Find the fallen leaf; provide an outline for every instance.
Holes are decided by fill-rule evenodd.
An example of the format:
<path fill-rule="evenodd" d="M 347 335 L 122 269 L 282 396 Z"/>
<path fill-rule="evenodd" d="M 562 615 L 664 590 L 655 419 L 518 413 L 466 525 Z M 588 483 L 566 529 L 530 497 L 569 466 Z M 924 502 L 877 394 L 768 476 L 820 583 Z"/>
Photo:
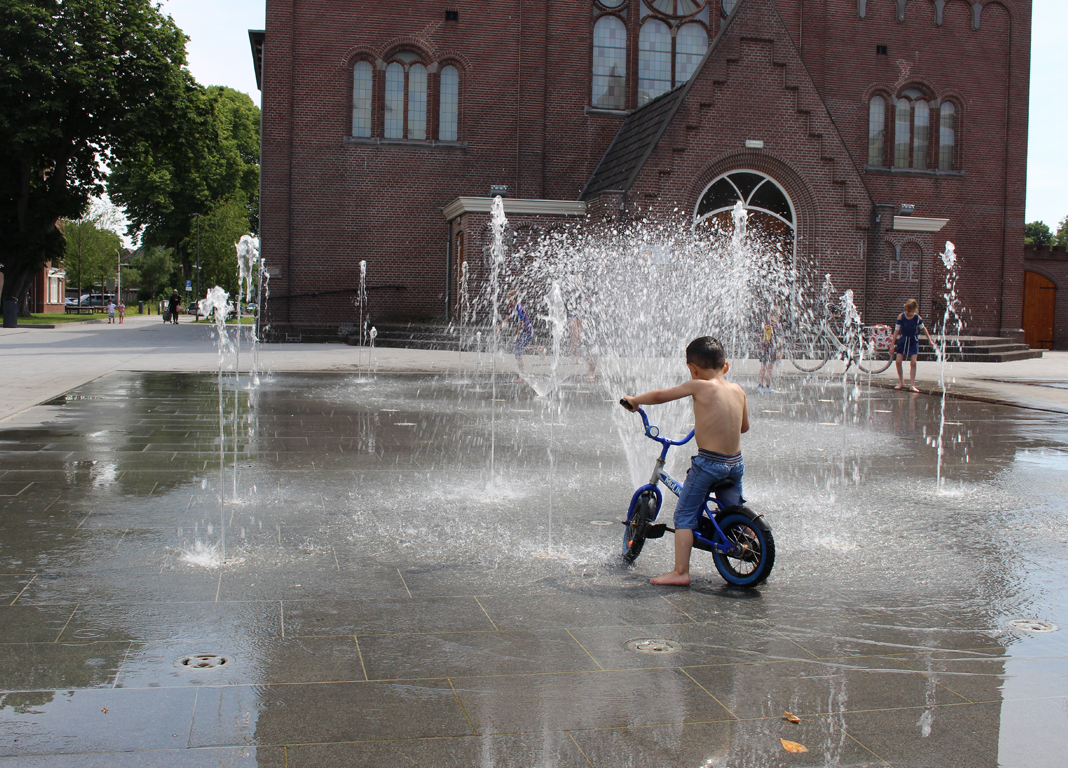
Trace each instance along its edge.
<path fill-rule="evenodd" d="M 103 708 L 102 711 L 103 713 L 107 713 L 107 708 Z"/>
<path fill-rule="evenodd" d="M 801 719 L 792 713 L 787 711 L 783 713 L 783 718 L 789 722 L 797 724 L 801 722 Z"/>
<path fill-rule="evenodd" d="M 782 739 L 780 739 L 784 749 L 792 753 L 802 753 L 807 752 L 807 748 L 800 744 L 795 742 Z"/>

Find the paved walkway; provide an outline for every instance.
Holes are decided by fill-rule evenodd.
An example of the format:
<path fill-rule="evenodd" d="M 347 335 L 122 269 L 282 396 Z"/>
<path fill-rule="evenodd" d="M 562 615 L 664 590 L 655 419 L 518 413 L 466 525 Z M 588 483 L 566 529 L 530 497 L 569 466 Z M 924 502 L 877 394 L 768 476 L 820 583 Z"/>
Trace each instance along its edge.
<path fill-rule="evenodd" d="M 218 370 L 219 358 L 215 347 L 213 326 L 206 323 L 163 324 L 158 316 L 129 315 L 121 326 L 97 321 L 66 325 L 53 329 L 32 328 L 0 329 L 0 354 L 3 360 L 3 383 L 0 387 L 0 420 L 8 417 L 114 371 L 207 372 Z M 1047 352 L 1043 358 L 1009 363 L 954 363 L 947 365 L 946 378 L 952 391 L 971 398 L 1068 413 L 1068 352 Z M 341 344 L 289 343 L 261 345 L 258 368 L 277 372 L 354 371 L 369 364 L 381 372 L 441 373 L 457 371 L 457 354 L 453 352 L 378 348 L 371 353 Z M 920 363 L 917 384 L 923 391 L 937 391 L 940 371 L 937 363 Z M 747 359 L 734 368 L 737 376 L 755 376 L 758 363 Z M 896 377 L 893 368 L 872 379 L 885 387 L 894 385 Z M 800 375 L 787 363 L 779 363 L 779 375 Z M 246 372 L 253 361 L 247 345 L 240 365 Z M 462 363 L 466 369 L 478 364 L 475 354 L 465 356 Z M 836 372 L 829 366 L 820 375 Z M 536 359 L 528 366 L 534 369 L 538 364 Z"/>

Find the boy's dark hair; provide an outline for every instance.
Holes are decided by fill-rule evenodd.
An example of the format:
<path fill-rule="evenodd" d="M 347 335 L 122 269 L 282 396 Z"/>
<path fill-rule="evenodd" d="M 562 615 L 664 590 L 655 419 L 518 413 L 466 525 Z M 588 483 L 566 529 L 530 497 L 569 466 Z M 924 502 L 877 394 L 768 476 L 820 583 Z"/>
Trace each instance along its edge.
<path fill-rule="evenodd" d="M 723 368 L 725 364 L 725 354 L 721 343 L 713 337 L 705 336 L 693 340 L 686 348 L 686 362 L 704 369 L 718 370 Z"/>

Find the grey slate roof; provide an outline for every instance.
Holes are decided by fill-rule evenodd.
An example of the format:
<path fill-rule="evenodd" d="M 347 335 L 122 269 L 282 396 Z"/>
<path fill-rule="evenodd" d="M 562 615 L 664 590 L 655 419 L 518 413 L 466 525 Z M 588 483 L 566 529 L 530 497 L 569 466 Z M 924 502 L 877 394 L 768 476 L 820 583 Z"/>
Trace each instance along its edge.
<path fill-rule="evenodd" d="M 610 190 L 625 191 L 629 189 L 648 157 L 656 146 L 682 101 L 689 84 L 683 84 L 659 96 L 633 112 L 625 119 L 612 143 L 579 198 L 585 200 L 597 197 L 602 192 Z"/>

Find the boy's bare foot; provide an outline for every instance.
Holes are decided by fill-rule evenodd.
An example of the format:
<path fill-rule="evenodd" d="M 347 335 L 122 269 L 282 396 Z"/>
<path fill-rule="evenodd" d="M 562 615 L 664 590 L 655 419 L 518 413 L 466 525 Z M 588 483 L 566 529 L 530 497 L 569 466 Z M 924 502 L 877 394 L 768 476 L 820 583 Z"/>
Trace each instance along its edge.
<path fill-rule="evenodd" d="M 672 571 L 662 575 L 662 576 L 651 579 L 651 583 L 659 585 L 682 586 L 688 586 L 690 583 L 690 577 L 688 573 L 683 574 L 679 574 L 674 571 Z"/>

